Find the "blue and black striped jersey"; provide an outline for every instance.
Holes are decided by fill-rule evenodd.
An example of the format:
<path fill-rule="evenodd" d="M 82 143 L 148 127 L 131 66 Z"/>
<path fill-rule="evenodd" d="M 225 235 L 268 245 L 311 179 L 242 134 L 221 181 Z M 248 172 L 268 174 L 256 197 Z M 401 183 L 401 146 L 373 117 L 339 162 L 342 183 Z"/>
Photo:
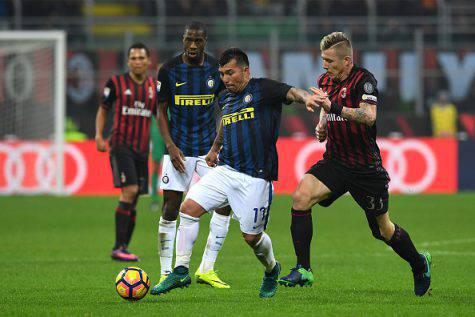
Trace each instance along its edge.
<path fill-rule="evenodd" d="M 190 66 L 184 62 L 181 55 L 176 56 L 164 64 L 160 69 L 158 73 L 158 83 L 160 90 L 158 97 L 158 102 L 165 102 L 168 104 L 170 123 L 170 132 L 172 139 L 175 144 L 185 155 L 194 157 L 207 154 L 212 145 L 216 135 L 215 112 L 214 102 L 215 98 L 224 87 L 220 79 L 217 61 L 206 53 L 203 66 Z"/>
<path fill-rule="evenodd" d="M 220 165 L 225 164 L 238 171 L 254 177 L 262 178 L 268 180 L 277 180 L 278 174 L 278 158 L 276 144 L 279 132 L 282 107 L 282 103 L 287 102 L 286 96 L 291 86 L 265 78 L 250 79 L 244 90 L 238 93 L 232 93 L 225 89 L 220 95 L 218 101 L 222 111 L 223 146 L 219 156 Z"/>

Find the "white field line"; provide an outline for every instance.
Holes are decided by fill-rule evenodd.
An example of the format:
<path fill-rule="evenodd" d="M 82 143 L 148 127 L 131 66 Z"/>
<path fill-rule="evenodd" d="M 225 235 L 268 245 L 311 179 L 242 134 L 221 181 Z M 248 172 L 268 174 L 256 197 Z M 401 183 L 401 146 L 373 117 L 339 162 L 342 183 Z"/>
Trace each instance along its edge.
<path fill-rule="evenodd" d="M 419 245 L 423 247 L 436 246 L 440 246 L 458 244 L 463 244 L 468 243 L 475 242 L 475 238 L 465 238 L 467 239 L 463 239 L 445 240 L 440 241 L 424 242 L 417 245 Z"/>
<path fill-rule="evenodd" d="M 430 251 L 431 256 L 451 256 L 470 257 L 475 256 L 475 252 L 467 252 L 449 251 L 442 250 L 438 251 Z M 345 254 L 351 257 L 362 257 L 366 258 L 371 257 L 387 257 L 389 253 L 385 252 L 381 252 L 361 253 L 348 253 L 348 252 Z M 335 253 L 328 253 L 318 254 L 317 252 L 316 257 L 319 258 L 328 258 L 341 257 L 341 254 Z"/>
<path fill-rule="evenodd" d="M 452 245 L 463 244 L 467 244 L 475 242 L 475 238 L 466 238 L 464 239 L 443 240 L 441 241 L 431 241 L 419 243 L 417 245 L 418 247 L 427 248 L 425 247 L 443 246 Z M 387 246 L 385 249 L 389 251 L 392 250 L 391 247 Z M 433 253 L 433 251 L 430 252 Z"/>

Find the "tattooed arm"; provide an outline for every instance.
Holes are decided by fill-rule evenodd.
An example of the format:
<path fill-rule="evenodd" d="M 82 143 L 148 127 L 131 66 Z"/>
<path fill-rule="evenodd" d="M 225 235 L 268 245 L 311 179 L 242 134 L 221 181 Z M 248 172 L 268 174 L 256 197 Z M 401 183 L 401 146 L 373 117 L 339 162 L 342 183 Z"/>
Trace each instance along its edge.
<path fill-rule="evenodd" d="M 368 126 L 373 126 L 376 120 L 377 112 L 376 105 L 363 102 L 360 101 L 359 108 L 351 108 L 343 107 L 341 113 L 341 117 L 350 120 L 362 123 Z"/>
<path fill-rule="evenodd" d="M 292 88 L 288 90 L 286 97 L 287 101 L 297 102 L 300 103 L 305 104 L 306 107 L 308 111 L 313 112 L 314 112 L 314 109 L 318 108 L 318 105 L 315 100 L 315 99 L 316 98 L 306 91 L 298 88 L 292 87 Z"/>

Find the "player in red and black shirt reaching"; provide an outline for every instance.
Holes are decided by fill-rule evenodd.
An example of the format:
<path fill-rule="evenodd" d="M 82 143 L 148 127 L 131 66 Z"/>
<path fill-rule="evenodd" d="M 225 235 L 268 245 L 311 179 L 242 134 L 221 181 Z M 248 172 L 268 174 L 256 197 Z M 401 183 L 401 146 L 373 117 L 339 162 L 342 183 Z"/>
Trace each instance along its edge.
<path fill-rule="evenodd" d="M 349 192 L 353 198 L 364 211 L 370 228 L 374 237 L 385 242 L 402 258 L 410 264 L 414 278 L 414 293 L 420 297 L 428 291 L 430 284 L 430 254 L 426 252 L 419 253 L 414 246 L 408 233 L 401 227 L 390 220 L 388 212 L 388 189 L 389 177 L 383 166 L 379 149 L 376 143 L 376 117 L 378 102 L 377 82 L 370 72 L 353 64 L 351 43 L 344 33 L 334 32 L 324 37 L 320 44 L 325 72 L 318 80 L 319 88 L 310 88 L 317 97 L 317 101 L 321 107 L 320 120 L 315 131 L 320 142 L 327 140 L 324 158 L 311 167 L 303 177 L 293 195 L 291 231 L 294 247 L 297 258 L 297 264 L 288 275 L 280 279 L 279 283 L 285 286 L 310 285 L 315 281 L 310 266 L 310 247 L 313 231 L 311 209 L 316 203 L 327 208 L 344 193 Z"/>
<path fill-rule="evenodd" d="M 128 62 L 129 72 L 115 76 L 109 79 L 103 91 L 102 102 L 98 110 L 96 118 L 96 145 L 98 150 L 102 152 L 107 151 L 107 144 L 103 136 L 103 131 L 107 117 L 107 113 L 110 109 L 114 110 L 112 129 L 109 142 L 110 152 L 110 160 L 113 176 L 114 186 L 122 189 L 115 215 L 116 227 L 116 240 L 111 256 L 114 260 L 125 261 L 138 261 L 138 257 L 127 250 L 135 226 L 136 212 L 136 206 L 139 195 L 148 192 L 148 164 L 151 117 L 156 114 L 157 92 L 157 86 L 153 78 L 146 75 L 150 62 L 150 51 L 144 44 L 138 43 L 131 46 L 128 51 Z"/>

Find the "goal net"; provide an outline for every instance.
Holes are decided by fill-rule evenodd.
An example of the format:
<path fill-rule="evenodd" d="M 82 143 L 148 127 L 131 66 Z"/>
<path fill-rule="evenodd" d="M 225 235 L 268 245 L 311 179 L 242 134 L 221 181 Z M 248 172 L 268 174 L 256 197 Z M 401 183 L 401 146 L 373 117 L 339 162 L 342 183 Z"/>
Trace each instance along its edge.
<path fill-rule="evenodd" d="M 22 194 L 63 193 L 63 139 L 65 108 L 65 67 L 66 39 L 64 31 L 8 31 L 0 33 L 0 190 L 0 194 Z M 35 183 L 27 180 L 34 174 L 38 177 Z"/>

